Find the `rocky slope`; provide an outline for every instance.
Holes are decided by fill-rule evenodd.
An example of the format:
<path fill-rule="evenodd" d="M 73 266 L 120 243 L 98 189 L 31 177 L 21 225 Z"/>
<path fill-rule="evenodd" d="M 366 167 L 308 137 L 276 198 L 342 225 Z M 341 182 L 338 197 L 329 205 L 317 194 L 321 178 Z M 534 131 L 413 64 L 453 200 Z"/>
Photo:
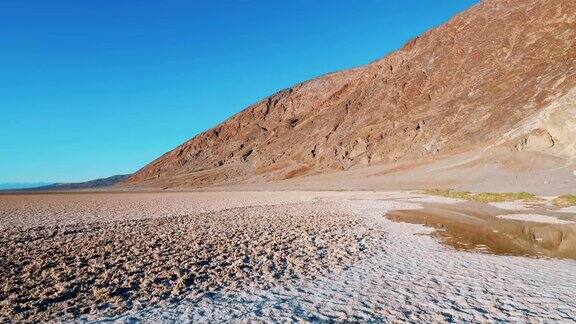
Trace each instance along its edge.
<path fill-rule="evenodd" d="M 123 186 L 183 188 L 201 186 L 279 180 L 345 170 L 401 163 L 412 165 L 433 162 L 469 152 L 483 152 L 494 150 L 505 156 L 544 156 L 560 166 L 569 166 L 575 156 L 576 120 L 576 2 L 572 0 L 487 0 L 455 17 L 447 23 L 411 41 L 395 53 L 363 67 L 331 74 L 283 90 L 246 109 L 218 126 L 195 137 L 154 161 L 123 182 Z"/>

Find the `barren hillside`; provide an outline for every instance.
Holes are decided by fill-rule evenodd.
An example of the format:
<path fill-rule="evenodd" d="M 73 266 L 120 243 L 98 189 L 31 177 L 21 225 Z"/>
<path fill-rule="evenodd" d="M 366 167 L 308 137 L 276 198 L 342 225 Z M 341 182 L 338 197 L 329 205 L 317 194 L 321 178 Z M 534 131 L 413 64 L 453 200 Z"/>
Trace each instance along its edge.
<path fill-rule="evenodd" d="M 378 166 L 402 164 L 404 168 L 440 161 L 471 152 L 496 152 L 500 155 L 532 162 L 535 156 L 558 166 L 570 166 L 576 150 L 576 0 L 488 0 L 457 16 L 447 23 L 411 41 L 398 51 L 384 58 L 362 67 L 330 74 L 286 89 L 249 107 L 218 126 L 195 137 L 146 166 L 124 182 L 123 186 L 184 188 L 213 185 L 280 180 Z M 486 156 L 476 157 L 480 163 Z"/>

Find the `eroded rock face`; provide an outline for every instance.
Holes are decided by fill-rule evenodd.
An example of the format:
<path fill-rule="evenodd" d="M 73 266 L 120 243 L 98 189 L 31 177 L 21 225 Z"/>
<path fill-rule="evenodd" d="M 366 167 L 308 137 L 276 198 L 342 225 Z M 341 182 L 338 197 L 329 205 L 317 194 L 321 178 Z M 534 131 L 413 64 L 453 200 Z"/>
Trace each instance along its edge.
<path fill-rule="evenodd" d="M 546 1 L 542 0 L 491 0 L 483 2 L 445 24 L 411 41 L 397 52 L 363 67 L 327 75 L 284 90 L 250 107 L 216 127 L 197 136 L 148 165 L 123 183 L 127 186 L 188 187 L 262 180 L 276 180 L 347 169 L 355 167 L 401 161 L 412 161 L 485 147 L 497 141 L 528 117 L 536 114 L 576 86 L 576 2 L 571 0 Z M 547 141 L 546 137 L 535 137 L 532 142 L 541 140 Z"/>
<path fill-rule="evenodd" d="M 514 129 L 505 136 L 504 141 L 512 141 L 516 150 L 521 151 L 544 153 L 571 161 L 576 160 L 576 86 L 566 94 L 554 100 L 547 106 L 537 113 L 525 119 L 518 127 Z"/>
<path fill-rule="evenodd" d="M 533 151 L 540 151 L 545 150 L 551 148 L 556 144 L 551 134 L 547 130 L 538 128 L 534 130 L 527 136 L 521 139 L 519 143 L 515 146 L 518 151 L 526 151 L 524 150 Z"/>

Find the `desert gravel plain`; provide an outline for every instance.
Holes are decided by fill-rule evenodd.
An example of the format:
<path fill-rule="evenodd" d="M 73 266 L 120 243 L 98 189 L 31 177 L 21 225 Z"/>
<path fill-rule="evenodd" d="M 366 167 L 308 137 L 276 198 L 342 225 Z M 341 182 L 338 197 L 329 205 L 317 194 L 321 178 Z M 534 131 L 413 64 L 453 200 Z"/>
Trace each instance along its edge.
<path fill-rule="evenodd" d="M 444 242 L 437 229 L 387 216 L 392 211 L 460 210 L 463 218 L 470 207 L 462 201 L 405 191 L 382 192 L 364 191 L 248 191 L 238 192 L 80 193 L 0 195 L 0 322 L 21 321 L 190 321 L 465 321 L 575 322 L 576 317 L 576 261 L 571 258 L 549 258 L 546 251 L 555 248 L 570 252 L 572 242 L 563 237 L 559 246 L 525 250 L 527 255 L 494 254 L 489 243 L 464 247 Z M 491 222 L 519 225 L 558 220 L 546 225 L 546 234 L 560 232 L 569 237 L 574 231 L 576 215 L 570 210 L 557 210 L 544 204 L 538 207 L 509 203 L 498 205 L 485 205 Z M 536 215 L 543 217 L 522 220 L 522 215 Z"/>

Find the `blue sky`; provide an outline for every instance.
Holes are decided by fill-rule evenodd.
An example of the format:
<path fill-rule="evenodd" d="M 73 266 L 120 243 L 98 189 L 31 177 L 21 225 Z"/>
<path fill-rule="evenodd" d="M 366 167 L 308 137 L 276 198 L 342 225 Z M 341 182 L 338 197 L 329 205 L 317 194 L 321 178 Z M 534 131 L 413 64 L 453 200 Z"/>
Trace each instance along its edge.
<path fill-rule="evenodd" d="M 368 63 L 400 47 L 411 38 L 446 21 L 452 16 L 479 2 L 475 0 L 395 1 L 261 0 L 163 1 L 141 0 L 68 0 L 52 1 L 2 0 L 0 8 L 0 182 L 58 182 L 81 181 L 134 171 L 198 133 L 212 127 L 251 104 L 281 89 L 325 73 Z"/>

